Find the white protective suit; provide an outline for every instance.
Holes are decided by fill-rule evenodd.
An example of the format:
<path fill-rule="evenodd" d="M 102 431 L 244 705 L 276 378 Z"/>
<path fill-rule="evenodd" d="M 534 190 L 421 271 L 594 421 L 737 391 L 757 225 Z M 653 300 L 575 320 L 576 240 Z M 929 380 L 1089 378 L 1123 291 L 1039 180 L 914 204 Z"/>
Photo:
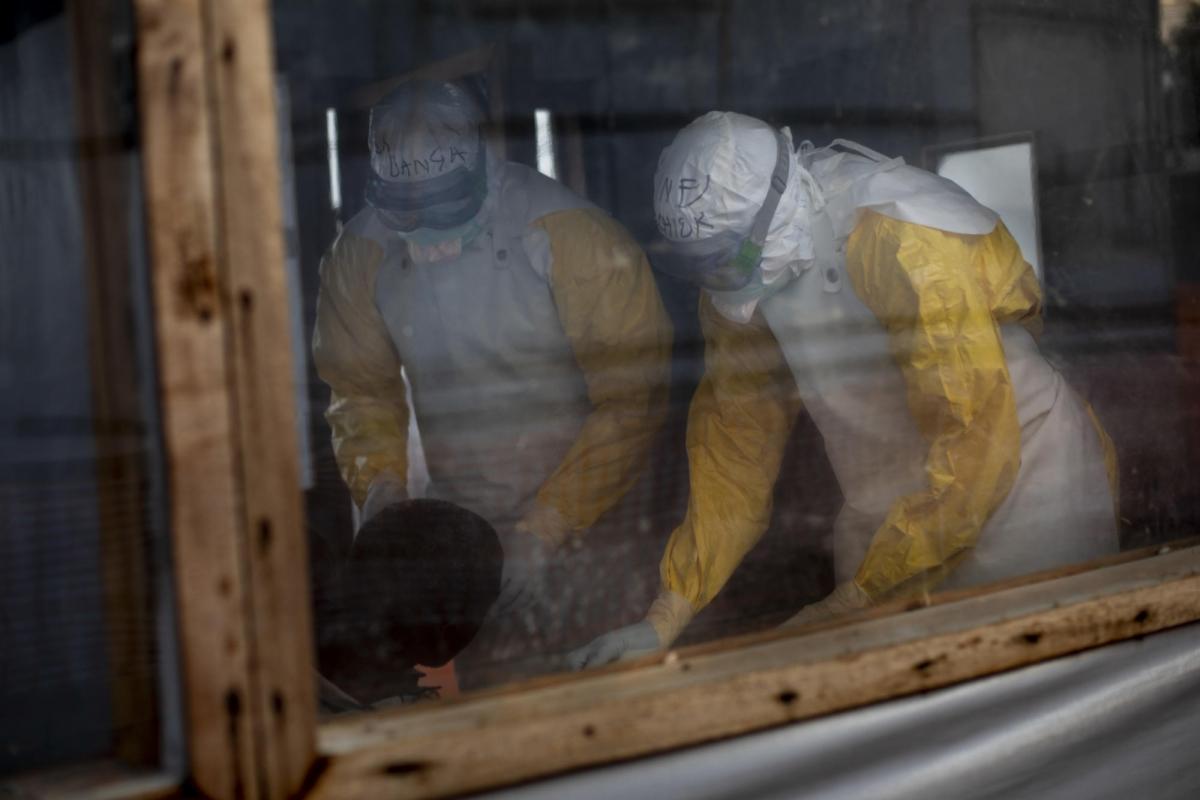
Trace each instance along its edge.
<path fill-rule="evenodd" d="M 802 404 L 818 427 L 845 499 L 832 535 L 838 590 L 796 621 L 814 619 L 886 599 L 987 582 L 1102 556 L 1117 550 L 1115 455 L 1110 441 L 1089 408 L 1037 350 L 1042 296 L 1036 278 L 998 216 L 949 181 L 840 140 L 826 149 L 784 153 L 793 160 L 757 271 L 743 287 L 702 293 L 700 315 L 707 343 L 705 376 L 693 399 L 688 422 L 690 496 L 687 516 L 672 535 L 661 563 L 662 591 L 643 622 L 601 638 L 574 654 L 574 663 L 585 666 L 646 649 L 646 624 L 666 646 L 717 593 L 766 529 L 785 443 Z M 748 232 L 778 171 L 777 131 L 744 115 L 713 112 L 684 129 L 660 159 L 655 210 L 663 236 L 706 229 Z M 799 184 L 807 196 L 788 201 Z"/>

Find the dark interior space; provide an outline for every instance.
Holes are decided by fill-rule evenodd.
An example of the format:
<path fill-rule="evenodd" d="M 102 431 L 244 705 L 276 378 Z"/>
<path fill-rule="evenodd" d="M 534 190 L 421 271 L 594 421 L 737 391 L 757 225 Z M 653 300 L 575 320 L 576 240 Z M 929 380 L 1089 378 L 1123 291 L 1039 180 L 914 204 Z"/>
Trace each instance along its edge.
<path fill-rule="evenodd" d="M 645 244 L 654 234 L 650 184 L 658 154 L 682 125 L 712 108 L 734 110 L 790 127 L 797 141 L 846 138 L 924 166 L 929 147 L 1018 133 L 1031 134 L 1035 145 L 1047 328 L 1041 345 L 1096 409 L 1120 453 L 1122 540 L 1127 549 L 1163 541 L 1195 529 L 1197 428 L 1190 392 L 1197 352 L 1188 346 L 1197 182 L 1195 110 L 1186 106 L 1189 56 L 1161 40 L 1157 3 L 910 0 L 900 3 L 862 2 L 602 2 L 356 3 L 351 14 L 339 2 L 275 8 L 278 70 L 290 96 L 300 263 L 306 332 L 313 326 L 317 266 L 341 222 L 361 207 L 366 162 L 364 88 L 482 48 L 496 48 L 487 76 L 509 158 L 535 166 L 534 111 L 550 110 L 558 143 L 559 178 L 610 212 Z M 832 586 L 824 540 L 841 500 L 814 427 L 800 419 L 778 484 L 772 527 L 723 592 L 688 631 L 688 641 L 767 626 Z M 676 331 L 671 414 L 652 468 L 654 524 L 649 531 L 629 526 L 640 562 L 630 568 L 652 583 L 662 543 L 682 515 L 687 491 L 683 435 L 687 406 L 702 367 L 694 288 L 656 274 Z M 328 401 L 326 388 L 309 372 L 313 482 L 307 496 L 311 531 L 344 548 L 352 526 L 348 496 L 337 474 L 321 414 Z M 327 108 L 337 112 L 342 209 L 330 209 Z"/>

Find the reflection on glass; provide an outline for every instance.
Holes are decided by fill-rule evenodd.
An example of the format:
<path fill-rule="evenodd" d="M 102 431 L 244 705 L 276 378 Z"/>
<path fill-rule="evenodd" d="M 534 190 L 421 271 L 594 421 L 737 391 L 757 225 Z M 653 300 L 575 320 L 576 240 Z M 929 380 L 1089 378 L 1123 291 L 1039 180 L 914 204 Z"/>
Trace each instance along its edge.
<path fill-rule="evenodd" d="M 66 8 L 60 3 L 6 4 L 0 12 L 0 587 L 0 775 L 105 758 L 178 769 L 178 709 L 173 691 L 160 692 L 160 674 L 169 682 L 174 676 L 162 478 L 136 135 L 131 9 L 117 2 Z"/>
<path fill-rule="evenodd" d="M 1200 498 L 1188 479 L 1200 454 L 1193 399 L 1197 388 L 1195 218 L 1200 209 L 1195 15 L 1162 23 L 1151 5 L 1090 4 L 1087 25 L 1067 2 L 942 4 L 936 17 L 874 2 L 792 4 L 366 4 L 350 15 L 333 2 L 275 7 L 277 62 L 291 88 L 304 303 L 315 356 L 309 375 L 315 483 L 308 496 L 322 673 L 357 705 L 416 700 L 874 605 L 1007 578 L 1177 538 L 1196 521 Z M 421 498 L 454 504 L 392 533 L 411 550 L 371 549 L 372 522 Z M 391 585 L 415 565 L 457 588 L 450 596 Z M 423 532 L 467 510 L 451 536 L 476 543 L 436 554 Z M 438 652 L 408 649 L 433 627 L 443 632 Z M 357 569 L 383 584 L 372 607 Z M 358 565 L 367 551 L 388 553 L 393 565 Z M 331 196 L 340 197 L 345 230 L 330 217 Z M 418 453 L 428 466 L 428 484 L 413 478 Z"/>
<path fill-rule="evenodd" d="M 537 145 L 537 163 L 538 171 L 552 179 L 557 178 L 557 173 L 551 114 L 547 109 L 538 109 L 534 111 Z"/>
<path fill-rule="evenodd" d="M 956 183 L 982 204 L 997 213 L 1018 245 L 1022 254 L 1040 280 L 1042 276 L 1040 243 L 1038 237 L 1038 224 L 1035 157 L 1032 141 L 1001 144 L 969 146 L 949 148 L 937 160 L 935 173 Z"/>
<path fill-rule="evenodd" d="M 330 208 L 334 215 L 339 218 L 342 207 L 340 166 L 338 152 L 338 135 L 337 110 L 329 107 L 326 111 L 326 133 L 328 145 L 329 187 L 329 200 Z"/>

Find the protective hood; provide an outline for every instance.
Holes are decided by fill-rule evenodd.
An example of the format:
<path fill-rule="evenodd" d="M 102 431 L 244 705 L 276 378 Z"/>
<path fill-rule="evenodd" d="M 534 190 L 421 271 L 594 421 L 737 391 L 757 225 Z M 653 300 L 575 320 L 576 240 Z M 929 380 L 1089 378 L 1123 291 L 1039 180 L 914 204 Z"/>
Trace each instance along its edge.
<path fill-rule="evenodd" d="M 371 110 L 369 138 L 371 170 L 366 189 L 366 202 L 378 211 L 383 224 L 404 236 L 416 238 L 437 239 L 435 231 L 453 231 L 477 219 L 489 191 L 489 163 L 484 126 L 484 114 L 479 101 L 458 82 L 418 82 L 402 85 Z"/>
<path fill-rule="evenodd" d="M 723 297 L 743 305 L 797 272 L 814 257 L 809 221 L 814 183 L 794 151 L 789 130 L 779 131 L 754 118 L 731 112 L 709 112 L 683 129 L 660 157 L 654 183 L 656 223 L 663 242 L 650 250 L 656 266 L 691 280 L 709 289 L 715 301 Z M 770 202 L 777 203 L 766 224 L 766 233 L 754 266 L 735 281 L 728 270 L 719 269 L 741 255 L 763 211 L 770 211 Z M 670 268 L 669 261 L 692 256 L 694 267 L 689 270 Z M 675 259 L 659 256 L 668 249 Z M 773 181 L 778 199 L 771 198 Z"/>

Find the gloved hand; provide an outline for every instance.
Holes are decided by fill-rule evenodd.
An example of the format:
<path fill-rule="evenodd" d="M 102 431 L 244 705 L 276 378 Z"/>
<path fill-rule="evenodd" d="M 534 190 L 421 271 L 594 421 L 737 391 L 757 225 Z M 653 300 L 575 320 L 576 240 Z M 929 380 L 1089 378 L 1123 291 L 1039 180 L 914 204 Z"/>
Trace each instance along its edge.
<path fill-rule="evenodd" d="M 532 535 L 553 547 L 559 547 L 564 543 L 570 530 L 570 524 L 554 506 L 535 504 L 516 525 L 515 530 L 519 533 Z"/>
<path fill-rule="evenodd" d="M 400 476 L 393 472 L 385 471 L 376 475 L 369 486 L 367 494 L 360 510 L 360 526 L 388 506 L 408 499 L 406 483 Z"/>
<path fill-rule="evenodd" d="M 567 655 L 568 664 L 575 670 L 611 663 L 615 661 L 635 658 L 671 645 L 695 615 L 695 610 L 686 598 L 669 590 L 662 588 L 642 621 L 602 635 L 583 647 L 576 649 Z"/>
<path fill-rule="evenodd" d="M 545 595 L 544 587 L 547 568 L 557 548 L 530 534 L 517 532 L 511 541 L 505 543 L 506 549 L 501 578 L 500 594 L 488 615 L 493 617 L 521 613 L 529 609 L 534 603 Z"/>
<path fill-rule="evenodd" d="M 852 580 L 838 585 L 831 594 L 819 601 L 806 606 L 790 619 L 784 622 L 782 627 L 791 627 L 822 622 L 867 607 L 871 604 L 871 598 Z"/>
<path fill-rule="evenodd" d="M 621 628 L 598 637 L 588 644 L 567 654 L 567 661 L 572 669 L 577 670 L 600 666 L 620 660 L 630 659 L 650 653 L 663 647 L 657 631 L 647 620 Z"/>
<path fill-rule="evenodd" d="M 514 527 L 514 537 L 507 543 L 499 597 L 492 609 L 493 616 L 520 613 L 527 609 L 540 597 L 544 597 L 545 575 L 547 566 L 565 540 L 570 529 L 569 524 L 557 509 L 536 503 Z"/>

